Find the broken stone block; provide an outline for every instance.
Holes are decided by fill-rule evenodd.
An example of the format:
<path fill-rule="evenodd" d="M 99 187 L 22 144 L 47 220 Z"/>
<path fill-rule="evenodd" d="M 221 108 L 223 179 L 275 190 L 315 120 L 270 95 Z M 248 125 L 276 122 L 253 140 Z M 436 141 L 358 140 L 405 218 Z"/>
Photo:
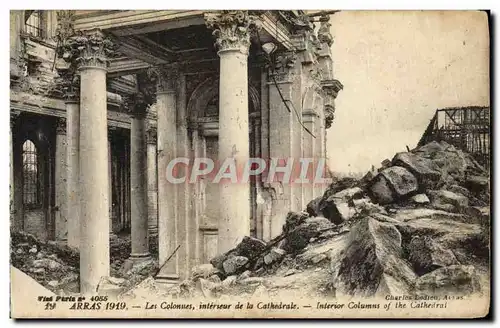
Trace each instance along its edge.
<path fill-rule="evenodd" d="M 377 204 L 372 203 L 370 199 L 368 198 L 362 198 L 360 199 L 355 199 L 353 200 L 354 208 L 357 212 L 365 214 L 371 214 L 376 213 L 387 214 L 387 212 L 385 208 Z"/>
<path fill-rule="evenodd" d="M 247 270 L 245 271 L 238 276 L 238 280 L 243 280 L 249 278 L 251 275 L 251 271 L 249 270 Z"/>
<path fill-rule="evenodd" d="M 231 275 L 238 272 L 239 271 L 248 263 L 248 258 L 241 256 L 229 256 L 223 263 L 223 269 L 226 274 L 227 275 Z"/>
<path fill-rule="evenodd" d="M 450 266 L 439 268 L 418 278 L 415 284 L 415 288 L 417 295 L 432 295 L 441 296 L 457 294 L 462 295 L 469 295 L 474 293 L 481 292 L 480 279 L 473 265 L 453 265 Z"/>
<path fill-rule="evenodd" d="M 235 252 L 240 256 L 245 257 L 249 259 L 253 259 L 257 257 L 261 253 L 262 253 L 266 246 L 265 242 L 259 239 L 251 237 L 245 236 L 241 242 L 237 246 Z"/>
<path fill-rule="evenodd" d="M 451 212 L 457 212 L 467 207 L 468 207 L 468 198 L 462 195 L 457 194 L 450 191 L 444 190 L 429 190 L 428 194 L 431 200 L 431 205 L 435 208 Z"/>
<path fill-rule="evenodd" d="M 340 224 L 345 221 L 352 219 L 356 213 L 354 202 L 356 200 L 363 198 L 363 190 L 358 187 L 352 187 L 340 191 L 330 196 L 322 201 L 320 205 L 320 211 L 324 217 L 328 219 L 332 222 L 336 224 Z"/>
<path fill-rule="evenodd" d="M 387 179 L 383 176 L 379 174 L 374 178 L 372 183 L 369 188 L 376 202 L 383 205 L 393 203 L 395 200 L 391 187 Z"/>
<path fill-rule="evenodd" d="M 421 205 L 428 204 L 431 202 L 426 194 L 418 194 L 413 196 L 412 197 L 411 199 L 413 203 Z"/>
<path fill-rule="evenodd" d="M 314 218 L 307 218 L 304 223 L 303 223 L 294 230 L 287 235 L 286 241 L 283 247 L 284 250 L 291 253 L 300 251 L 308 245 L 311 238 L 317 237 L 323 232 L 334 227 L 334 226 L 328 219 L 321 217 L 316 217 Z"/>
<path fill-rule="evenodd" d="M 117 285 L 123 285 L 126 281 L 127 280 L 123 278 L 113 277 L 108 277 L 107 280 L 111 283 Z"/>
<path fill-rule="evenodd" d="M 311 217 L 315 217 L 321 215 L 320 208 L 320 204 L 323 198 L 323 196 L 319 196 L 312 200 L 307 204 L 306 211 L 309 215 Z"/>
<path fill-rule="evenodd" d="M 359 185 L 359 181 L 356 179 L 352 177 L 345 177 L 335 182 L 334 182 L 328 187 L 323 196 L 324 199 L 328 198 L 332 195 L 337 193 L 345 189 L 352 188 L 358 185 Z"/>
<path fill-rule="evenodd" d="M 466 197 L 469 197 L 470 193 L 471 192 L 467 189 L 461 186 L 454 184 L 447 187 L 446 186 L 446 190 L 450 191 L 457 194 L 460 194 Z"/>
<path fill-rule="evenodd" d="M 207 280 L 214 283 L 219 284 L 221 283 L 221 280 L 219 276 L 215 274 L 207 278 Z"/>
<path fill-rule="evenodd" d="M 485 176 L 471 175 L 472 176 L 468 176 L 466 180 L 464 185 L 475 194 L 487 191 L 489 187 L 489 178 Z"/>
<path fill-rule="evenodd" d="M 33 268 L 29 270 L 31 271 L 29 272 L 32 272 L 36 274 L 45 274 L 45 272 L 46 272 L 44 268 Z"/>
<path fill-rule="evenodd" d="M 418 184 L 415 176 L 403 167 L 394 166 L 383 170 L 377 176 L 370 188 L 371 192 L 379 204 L 388 204 L 405 197 L 408 196 L 417 191 L 418 187 Z"/>
<path fill-rule="evenodd" d="M 210 264 L 214 267 L 220 271 L 223 271 L 223 262 L 227 259 L 228 255 L 228 253 L 224 253 L 216 256 L 210 260 Z"/>
<path fill-rule="evenodd" d="M 222 282 L 222 286 L 226 288 L 228 288 L 235 284 L 237 280 L 237 276 L 236 275 L 232 275 L 230 276 L 229 276 L 225 279 Z"/>
<path fill-rule="evenodd" d="M 194 266 L 191 272 L 192 279 L 200 277 L 205 279 L 219 272 L 212 264 L 208 263 L 209 264 L 202 264 Z"/>
<path fill-rule="evenodd" d="M 286 253 L 287 252 L 282 249 L 274 247 L 264 256 L 264 263 L 267 265 L 269 265 L 280 260 L 285 256 Z"/>
<path fill-rule="evenodd" d="M 312 259 L 311 257 L 311 261 L 313 264 L 317 264 L 327 259 L 328 259 L 328 257 L 327 255 L 323 253 L 324 254 L 319 254 L 315 255 Z"/>
<path fill-rule="evenodd" d="M 34 246 L 33 247 L 29 249 L 29 253 L 30 253 L 34 254 L 38 252 L 37 248 L 38 247 Z"/>
<path fill-rule="evenodd" d="M 360 220 L 351 230 L 345 251 L 340 261 L 338 273 L 334 279 L 335 287 L 344 294 L 363 297 L 392 294 L 409 294 L 417 276 L 402 258 L 401 235 L 397 229 L 391 224 L 381 222 L 369 217 Z"/>
<path fill-rule="evenodd" d="M 38 259 L 33 261 L 32 266 L 35 268 L 44 268 L 52 271 L 57 270 L 62 268 L 62 265 L 56 261 L 51 259 L 45 258 L 43 259 Z"/>
<path fill-rule="evenodd" d="M 113 281 L 109 279 L 111 277 L 102 277 L 98 285 L 97 293 L 101 295 L 105 295 L 113 297 L 117 297 L 119 295 L 123 292 L 124 292 L 125 288 L 119 285 L 113 283 Z"/>
<path fill-rule="evenodd" d="M 200 290 L 204 297 L 209 298 L 215 297 L 220 288 L 220 285 L 216 283 L 201 278 L 197 280 L 196 286 L 198 290 Z"/>
<path fill-rule="evenodd" d="M 438 268 L 458 264 L 460 264 L 451 250 L 443 248 L 439 243 L 427 236 L 419 236 L 417 235 L 412 238 L 407 248 L 409 253 L 408 259 L 412 264 L 415 271 L 418 275 L 422 275 L 432 271 Z"/>
<path fill-rule="evenodd" d="M 53 288 L 56 288 L 59 284 L 60 283 L 56 280 L 52 280 L 48 282 L 48 285 Z"/>
<path fill-rule="evenodd" d="M 321 203 L 320 211 L 321 211 L 323 217 L 327 218 L 329 221 L 337 225 L 342 223 L 346 220 L 346 215 L 345 210 L 343 214 L 339 209 L 338 202 L 338 200 L 334 198 L 334 194 Z"/>
<path fill-rule="evenodd" d="M 402 153 L 397 153 L 392 160 L 392 165 L 397 166 L 404 167 L 414 175 L 415 175 L 419 183 L 423 185 L 426 188 L 434 186 L 439 180 L 442 174 L 437 170 L 438 168 L 435 163 L 432 162 L 432 160 L 422 157 L 412 153 L 406 152 Z"/>
<path fill-rule="evenodd" d="M 283 227 L 283 232 L 287 232 L 292 230 L 296 227 L 304 222 L 309 216 L 309 214 L 305 212 L 288 212 L 286 219 L 286 221 Z"/>
<path fill-rule="evenodd" d="M 371 169 L 362 177 L 360 181 L 362 185 L 366 185 L 370 184 L 373 179 L 378 173 L 374 166 L 372 165 Z"/>
<path fill-rule="evenodd" d="M 75 273 L 69 273 L 69 274 L 62 278 L 61 281 L 61 285 L 64 285 L 75 282 L 78 282 L 79 278 L 79 275 Z"/>
<path fill-rule="evenodd" d="M 340 200 L 347 201 L 355 199 L 359 199 L 363 198 L 363 193 L 364 193 L 362 189 L 358 187 L 354 187 L 352 188 L 348 188 L 338 192 L 333 195 L 336 198 Z"/>

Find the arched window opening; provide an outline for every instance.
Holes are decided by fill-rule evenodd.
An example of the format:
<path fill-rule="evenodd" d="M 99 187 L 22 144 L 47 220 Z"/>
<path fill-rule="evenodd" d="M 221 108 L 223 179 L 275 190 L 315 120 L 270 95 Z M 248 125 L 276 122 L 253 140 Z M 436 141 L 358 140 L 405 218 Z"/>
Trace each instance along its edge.
<path fill-rule="evenodd" d="M 38 156 L 36 148 L 33 142 L 29 140 L 26 140 L 23 145 L 23 201 L 24 205 L 31 206 L 35 206 L 40 204 L 40 184 L 38 162 Z"/>
<path fill-rule="evenodd" d="M 44 30 L 42 10 L 35 10 L 33 11 L 26 11 L 25 14 L 25 32 L 35 37 L 43 38 L 44 36 Z"/>

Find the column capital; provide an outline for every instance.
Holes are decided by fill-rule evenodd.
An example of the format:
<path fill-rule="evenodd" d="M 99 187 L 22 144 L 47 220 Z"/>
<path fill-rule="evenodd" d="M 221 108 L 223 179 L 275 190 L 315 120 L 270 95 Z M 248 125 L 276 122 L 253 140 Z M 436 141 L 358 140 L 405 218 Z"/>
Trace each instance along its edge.
<path fill-rule="evenodd" d="M 204 14 L 205 22 L 208 28 L 214 29 L 213 34 L 216 38 L 215 44 L 219 51 L 219 56 L 222 51 L 239 51 L 247 56 L 250 45 L 250 35 L 254 30 L 259 29 L 261 24 L 258 16 L 249 14 L 249 11 L 239 10 L 223 10 Z"/>
<path fill-rule="evenodd" d="M 62 118 L 58 118 L 56 124 L 56 134 L 59 135 L 65 135 L 66 133 L 66 118 L 60 117 Z"/>
<path fill-rule="evenodd" d="M 176 65 L 171 65 L 167 66 L 158 66 L 150 67 L 147 72 L 147 77 L 148 75 L 150 81 L 156 83 L 157 93 L 170 92 L 175 91 L 177 87 L 177 83 L 180 73 L 179 67 Z"/>
<path fill-rule="evenodd" d="M 133 94 L 126 96 L 123 103 L 127 112 L 133 117 L 138 118 L 146 118 L 147 110 L 150 105 L 150 101 L 147 101 L 146 96 L 140 91 Z"/>
<path fill-rule="evenodd" d="M 108 64 L 109 56 L 114 52 L 114 45 L 109 38 L 106 37 L 102 31 L 98 29 L 86 31 L 79 31 L 70 36 L 65 35 L 63 39 L 59 40 L 60 45 L 58 53 L 59 57 L 62 57 L 65 61 L 77 66 L 79 69 L 83 69 L 91 67 L 96 68 L 106 69 Z"/>
<path fill-rule="evenodd" d="M 148 144 L 152 144 L 156 145 L 157 141 L 157 128 L 153 126 L 151 126 L 147 131 L 147 142 Z"/>

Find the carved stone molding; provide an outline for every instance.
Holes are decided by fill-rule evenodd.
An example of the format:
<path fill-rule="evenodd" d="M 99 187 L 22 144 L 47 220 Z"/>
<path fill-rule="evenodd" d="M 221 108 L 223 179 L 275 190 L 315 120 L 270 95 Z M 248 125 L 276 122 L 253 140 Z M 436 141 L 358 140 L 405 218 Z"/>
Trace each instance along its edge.
<path fill-rule="evenodd" d="M 141 118 L 145 118 L 147 113 L 147 109 L 151 104 L 147 99 L 143 93 L 140 91 L 138 92 L 124 97 L 124 102 L 123 102 L 125 109 L 132 117 Z"/>
<path fill-rule="evenodd" d="M 327 129 L 331 127 L 334 119 L 335 107 L 335 100 L 337 96 L 339 91 L 343 89 L 343 86 L 341 82 L 337 80 L 328 80 L 326 81 L 322 81 L 322 89 L 324 104 L 325 122 L 325 126 Z"/>
<path fill-rule="evenodd" d="M 59 10 L 56 12 L 57 20 L 56 37 L 56 41 L 62 42 L 75 34 L 74 29 L 74 14 L 75 14 L 73 10 Z"/>
<path fill-rule="evenodd" d="M 66 133 L 66 119 L 64 118 L 59 118 L 57 119 L 56 128 L 56 134 L 61 135 L 65 135 Z"/>
<path fill-rule="evenodd" d="M 248 51 L 250 46 L 250 37 L 252 32 L 261 27 L 261 23 L 257 15 L 250 15 L 248 11 L 238 10 L 223 10 L 218 12 L 208 13 L 205 14 L 205 22 L 208 28 L 214 29 L 213 34 L 216 38 L 215 44 L 219 51 L 233 50 L 237 50 L 244 54 L 248 55 Z"/>
<path fill-rule="evenodd" d="M 269 68 L 269 82 L 274 82 L 275 79 L 277 83 L 278 82 L 284 82 L 293 80 L 295 74 L 294 69 L 297 58 L 297 54 L 293 51 L 288 52 L 283 52 L 275 54 L 271 64 Z"/>
<path fill-rule="evenodd" d="M 151 84 L 156 84 L 156 90 L 158 93 L 172 91 L 176 90 L 177 84 L 178 79 L 180 74 L 179 68 L 175 65 L 168 66 L 160 66 L 152 67 L 147 70 L 147 75 Z M 142 81 L 138 81 L 139 86 L 141 87 Z"/>
<path fill-rule="evenodd" d="M 325 105 L 324 109 L 325 121 L 325 128 L 327 129 L 331 127 L 335 117 L 335 107 L 330 105 Z"/>
<path fill-rule="evenodd" d="M 54 80 L 54 84 L 50 93 L 54 96 L 60 98 L 64 99 L 67 101 L 78 101 L 80 94 L 80 77 L 73 64 L 68 66 L 63 68 L 59 67 L 57 69 L 58 76 Z"/>
<path fill-rule="evenodd" d="M 96 29 L 96 30 L 87 31 L 83 32 L 79 31 L 74 35 L 68 36 L 64 39 L 59 40 L 60 45 L 58 55 L 65 60 L 65 61 L 77 66 L 79 69 L 87 67 L 93 67 L 106 69 L 108 64 L 109 58 L 114 53 L 114 44 L 101 31 Z"/>
<path fill-rule="evenodd" d="M 330 20 L 330 16 L 329 15 L 325 15 L 320 17 L 320 26 L 318 30 L 318 38 L 321 43 L 325 43 L 330 47 L 332 46 L 333 42 L 333 37 L 330 32 L 331 24 L 329 21 Z"/>
<path fill-rule="evenodd" d="M 152 126 L 147 130 L 147 142 L 148 144 L 152 144 L 156 145 L 157 141 L 157 128 Z"/>

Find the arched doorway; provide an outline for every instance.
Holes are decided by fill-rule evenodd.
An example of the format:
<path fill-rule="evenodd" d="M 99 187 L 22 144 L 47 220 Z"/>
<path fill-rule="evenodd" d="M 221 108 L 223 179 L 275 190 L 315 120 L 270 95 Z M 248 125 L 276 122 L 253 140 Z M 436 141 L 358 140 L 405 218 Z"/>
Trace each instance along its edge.
<path fill-rule="evenodd" d="M 191 144 L 192 151 L 191 158 L 204 157 L 212 159 L 214 163 L 218 163 L 218 142 L 219 80 L 214 77 L 207 79 L 198 85 L 189 98 L 187 109 L 189 128 L 188 134 Z M 198 199 L 193 212 L 200 227 L 200 254 L 203 262 L 207 262 L 217 254 L 217 232 L 219 213 L 219 185 L 210 182 L 210 177 L 205 177 L 195 184 L 194 193 Z M 249 110 L 249 145 L 250 157 L 261 157 L 261 142 L 260 95 L 256 88 L 249 83 L 248 98 Z M 249 201 L 251 218 L 250 235 L 262 238 L 261 234 L 262 218 L 257 209 L 257 197 L 261 184 L 259 177 L 250 180 L 250 197 Z"/>

